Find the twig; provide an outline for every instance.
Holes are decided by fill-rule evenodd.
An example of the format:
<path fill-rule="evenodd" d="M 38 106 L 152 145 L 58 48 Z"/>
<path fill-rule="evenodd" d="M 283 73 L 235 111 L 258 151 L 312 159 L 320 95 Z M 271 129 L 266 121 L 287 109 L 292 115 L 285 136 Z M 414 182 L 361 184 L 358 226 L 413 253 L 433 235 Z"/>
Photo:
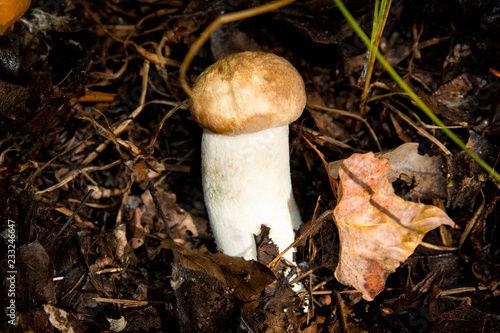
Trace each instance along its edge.
<path fill-rule="evenodd" d="M 463 287 L 446 290 L 442 290 L 439 295 L 439 297 L 448 296 L 456 294 L 469 292 L 484 291 L 490 289 L 486 286 L 480 286 L 476 287 Z"/>
<path fill-rule="evenodd" d="M 170 118 L 177 110 L 183 107 L 187 106 L 187 100 L 181 103 L 180 103 L 168 112 L 162 119 L 160 123 L 153 134 L 153 136 L 147 148 L 148 150 L 153 148 L 153 147 L 156 142 L 157 137 L 163 126 L 166 120 Z"/>
<path fill-rule="evenodd" d="M 99 167 L 97 166 L 83 168 L 72 172 L 71 175 L 67 176 L 67 177 L 57 184 L 50 187 L 44 190 L 38 191 L 35 193 L 38 195 L 48 192 L 52 191 L 63 186 L 72 180 L 78 175 L 85 172 L 99 171 L 108 169 L 113 167 L 122 163 L 121 159 L 113 162 L 107 165 Z"/>
<path fill-rule="evenodd" d="M 58 154 L 48 161 L 42 166 L 36 169 L 36 171 L 31 175 L 30 176 L 26 182 L 26 184 L 24 190 L 28 190 L 33 184 L 36 179 L 41 172 L 46 168 L 54 161 L 61 156 L 65 155 L 67 153 L 83 144 L 87 139 L 73 145 L 73 146 L 69 147 L 62 152 Z"/>
<path fill-rule="evenodd" d="M 336 113 L 340 115 L 353 118 L 358 120 L 364 123 L 367 127 L 370 133 L 374 139 L 376 143 L 379 150 L 380 151 L 382 151 L 382 148 L 376 135 L 374 131 L 366 119 L 361 116 L 347 111 L 335 109 L 324 107 L 318 105 L 310 104 L 309 103 L 305 106 L 310 108 L 333 113 Z"/>
<path fill-rule="evenodd" d="M 89 190 L 86 195 L 80 204 L 74 212 L 68 219 L 66 222 L 56 235 L 48 244 L 44 246 L 44 248 L 48 248 L 49 246 L 53 244 L 54 241 L 58 238 L 68 225 L 69 225 L 76 215 L 84 205 L 86 201 L 90 198 L 91 194 L 95 191 L 93 189 Z"/>
<path fill-rule="evenodd" d="M 127 120 L 118 125 L 116 129 L 113 130 L 113 135 L 117 136 L 123 132 L 127 128 L 142 111 L 146 105 L 145 101 L 147 92 L 150 63 L 147 59 L 144 62 L 144 71 L 142 83 L 142 88 L 139 105 L 132 113 Z M 88 164 L 96 158 L 108 145 L 112 141 L 108 139 L 102 143 L 82 162 L 84 165 Z"/>
<path fill-rule="evenodd" d="M 347 149 L 351 150 L 355 152 L 360 152 L 362 151 L 349 145 L 341 141 L 332 138 L 328 136 L 322 135 L 317 131 L 308 128 L 302 127 L 301 126 L 300 131 L 307 133 L 313 136 L 314 137 L 314 141 L 322 146 L 326 143 L 325 142 L 343 149 Z M 294 130 L 298 127 L 294 124 L 292 124 L 291 127 Z"/>
<path fill-rule="evenodd" d="M 482 211 L 483 211 L 485 204 L 485 199 L 483 191 L 481 189 L 480 194 L 481 192 L 483 200 L 478 208 L 477 208 L 472 217 L 467 223 L 467 224 L 459 239 L 458 246 L 459 255 L 467 262 L 469 261 L 469 258 L 462 253 L 461 250 L 463 244 L 470 233 L 475 226 Z"/>
<path fill-rule="evenodd" d="M 318 225 L 324 221 L 329 215 L 333 215 L 333 210 L 327 210 L 315 221 L 311 225 L 308 230 L 307 230 L 302 234 L 290 245 L 266 266 L 270 268 L 273 267 L 285 253 L 291 249 L 306 236 Z"/>
<path fill-rule="evenodd" d="M 106 298 L 94 297 L 93 299 L 98 302 L 103 303 L 109 303 L 123 305 L 124 308 L 145 306 L 153 302 L 149 301 L 142 301 L 132 300 L 118 299 Z M 157 302 L 155 303 L 159 303 L 161 302 Z"/>
<path fill-rule="evenodd" d="M 326 171 L 332 191 L 336 198 L 337 196 L 337 187 L 338 183 L 337 180 L 332 177 L 331 176 L 329 172 L 329 168 L 328 164 L 325 159 L 323 154 L 317 149 L 315 145 L 311 143 L 308 139 L 303 136 L 301 136 L 318 155 L 320 158 Z"/>
<path fill-rule="evenodd" d="M 167 220 L 156 196 L 154 184 L 152 180 L 151 179 L 148 183 L 148 188 L 158 212 L 165 226 L 165 229 L 168 237 L 172 242 L 173 240 L 173 236 L 168 225 Z"/>
<path fill-rule="evenodd" d="M 409 107 L 398 100 L 394 100 L 395 104 L 396 103 L 410 112 L 411 112 L 412 116 L 416 119 L 421 126 L 427 129 L 442 129 L 440 126 L 436 125 L 430 125 L 421 120 L 419 116 L 409 108 Z M 455 125 L 451 125 L 447 126 L 447 128 L 452 129 L 456 129 L 467 128 L 468 126 L 466 123 L 462 122 L 460 123 Z M 406 94 L 402 94 L 400 95 L 404 95 L 408 96 Z"/>
<path fill-rule="evenodd" d="M 347 314 L 345 308 L 344 302 L 339 292 L 334 290 L 333 294 L 337 303 L 338 307 L 337 318 L 338 316 L 340 324 L 341 330 L 344 333 L 345 333 L 349 332 L 347 328 L 347 318 L 346 320 Z"/>
<path fill-rule="evenodd" d="M 150 304 L 166 304 L 169 302 L 165 301 L 149 301 L 151 300 L 145 301 L 130 300 L 122 299 L 104 298 L 98 297 L 94 297 L 93 299 L 98 302 L 105 303 L 110 303 L 123 305 L 125 308 L 132 307 L 137 307 L 144 306 Z"/>
<path fill-rule="evenodd" d="M 194 43 L 186 54 L 180 67 L 179 79 L 182 87 L 189 97 L 191 96 L 191 89 L 186 81 L 186 76 L 187 70 L 194 57 L 204 44 L 209 38 L 212 32 L 216 30 L 220 25 L 236 21 L 263 14 L 278 9 L 295 1 L 296 0 L 282 0 L 274 2 L 248 9 L 233 13 L 225 14 L 218 17 L 207 27 Z"/>
<path fill-rule="evenodd" d="M 422 246 L 431 249 L 441 251 L 454 251 L 458 249 L 458 247 L 444 246 L 436 245 L 422 241 L 420 244 Z"/>
<path fill-rule="evenodd" d="M 382 102 L 382 104 L 398 115 L 398 116 L 404 120 L 409 124 L 416 129 L 418 133 L 431 141 L 435 144 L 442 150 L 445 155 L 451 156 L 452 154 L 442 143 L 433 136 L 426 131 L 421 128 L 406 115 L 404 114 L 396 108 L 389 103 L 385 102 Z"/>

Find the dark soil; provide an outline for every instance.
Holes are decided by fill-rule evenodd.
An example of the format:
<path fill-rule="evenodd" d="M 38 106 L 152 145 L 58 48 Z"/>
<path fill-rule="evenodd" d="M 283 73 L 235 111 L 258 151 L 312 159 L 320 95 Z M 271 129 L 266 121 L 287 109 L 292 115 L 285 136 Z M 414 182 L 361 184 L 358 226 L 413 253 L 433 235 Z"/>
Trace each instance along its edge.
<path fill-rule="evenodd" d="M 179 82 L 179 68 L 188 50 L 211 22 L 221 15 L 260 5 L 263 1 L 191 1 L 161 0 L 69 1 L 34 1 L 21 22 L 17 22 L 12 32 L 0 38 L 0 269 L 3 277 L 1 331 L 10 332 L 367 332 L 500 332 L 500 263 L 499 254 L 500 184 L 435 126 L 379 65 L 375 65 L 366 104 L 361 99 L 363 88 L 360 78 L 367 50 L 330 0 L 299 1 L 273 12 L 220 26 L 192 60 L 186 75 L 190 86 L 204 69 L 224 55 L 246 50 L 272 52 L 285 58 L 296 67 L 305 81 L 309 105 L 290 129 L 291 164 L 294 193 L 305 223 L 300 233 L 306 235 L 297 246 L 298 268 L 281 263 L 271 269 L 266 266 L 277 254 L 264 229 L 258 239 L 261 264 L 217 254 L 206 213 L 201 186 L 200 153 L 201 130 L 193 121 L 188 110 L 188 96 Z M 500 7 L 497 1 L 448 0 L 436 1 L 393 0 L 380 48 L 387 60 L 438 117 L 493 168 L 498 163 L 500 140 Z M 459 228 L 432 230 L 423 240 L 438 247 L 421 246 L 388 278 L 385 290 L 369 303 L 350 287 L 340 284 L 333 275 L 339 259 L 339 239 L 335 223 L 329 218 L 314 221 L 337 204 L 336 181 L 330 178 L 318 152 L 329 162 L 344 159 L 355 153 L 387 151 L 409 142 L 418 142 L 421 154 L 443 158 L 439 173 L 445 180 L 429 192 L 415 194 L 418 183 L 402 176 L 393 185 L 400 196 L 444 208 Z M 366 32 L 371 30 L 374 6 L 365 1 L 347 1 L 347 7 Z M 361 116 L 366 122 L 324 108 L 347 111 Z M 291 290 L 295 281 L 303 284 L 303 290 Z M 449 153 L 435 144 L 440 141 Z"/>

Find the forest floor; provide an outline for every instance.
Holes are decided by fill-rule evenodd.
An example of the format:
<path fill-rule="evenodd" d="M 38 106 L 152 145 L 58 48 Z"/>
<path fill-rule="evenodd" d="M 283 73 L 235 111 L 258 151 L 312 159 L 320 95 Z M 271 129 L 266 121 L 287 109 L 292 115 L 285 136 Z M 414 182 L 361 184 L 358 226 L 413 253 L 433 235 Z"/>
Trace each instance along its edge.
<path fill-rule="evenodd" d="M 297 68 L 306 85 L 307 105 L 301 117 L 290 126 L 291 174 L 295 197 L 304 222 L 296 253 L 297 265 L 269 263 L 277 252 L 268 242 L 266 230 L 258 237 L 260 263 L 218 254 L 207 217 L 201 184 L 201 130 L 189 113 L 189 99 L 180 82 L 180 67 L 190 47 L 216 17 L 260 5 L 263 1 L 179 1 L 175 0 L 57 1 L 35 1 L 14 31 L 0 38 L 1 61 L 0 78 L 0 188 L 2 299 L 4 305 L 0 330 L 6 332 L 382 332 L 500 332 L 500 261 L 499 257 L 500 183 L 457 146 L 416 106 L 379 64 L 375 65 L 365 98 L 362 79 L 366 49 L 331 0 L 298 1 L 269 13 L 219 26 L 191 61 L 185 78 L 190 86 L 206 67 L 226 55 L 242 51 L 264 51 L 282 56 Z M 420 98 L 473 151 L 494 168 L 498 163 L 500 124 L 500 10 L 495 1 L 404 1 L 393 1 L 380 47 L 382 54 Z M 409 156 L 419 161 L 402 166 L 391 187 L 402 199 L 439 207 L 456 225 L 435 227 L 387 279 L 384 289 L 370 302 L 351 286 L 340 283 L 335 274 L 341 251 L 338 227 L 329 213 L 337 206 L 341 189 L 336 178 L 340 162 L 353 154 L 384 153 L 399 148 L 390 164 L 394 166 Z M 373 3 L 348 0 L 347 7 L 365 31 L 372 31 Z M 360 260 L 360 277 L 370 273 Z M 391 257 L 391 248 L 379 250 Z"/>

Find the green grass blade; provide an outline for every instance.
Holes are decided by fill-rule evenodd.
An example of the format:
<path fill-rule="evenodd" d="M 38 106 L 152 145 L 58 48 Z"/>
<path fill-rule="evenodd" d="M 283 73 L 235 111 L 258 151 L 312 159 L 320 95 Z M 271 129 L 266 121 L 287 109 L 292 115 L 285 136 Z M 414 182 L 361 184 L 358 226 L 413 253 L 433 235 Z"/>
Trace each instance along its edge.
<path fill-rule="evenodd" d="M 374 52 L 377 59 L 383 66 L 388 73 L 418 106 L 435 124 L 439 126 L 446 135 L 456 144 L 473 158 L 479 165 L 496 179 L 500 182 L 500 175 L 490 166 L 476 154 L 471 150 L 449 129 L 445 125 L 425 104 L 412 90 L 403 80 L 399 75 L 378 51 L 373 48 L 370 40 L 344 5 L 341 0 L 333 0 L 346 19 L 367 47 L 370 48 L 370 52 Z"/>

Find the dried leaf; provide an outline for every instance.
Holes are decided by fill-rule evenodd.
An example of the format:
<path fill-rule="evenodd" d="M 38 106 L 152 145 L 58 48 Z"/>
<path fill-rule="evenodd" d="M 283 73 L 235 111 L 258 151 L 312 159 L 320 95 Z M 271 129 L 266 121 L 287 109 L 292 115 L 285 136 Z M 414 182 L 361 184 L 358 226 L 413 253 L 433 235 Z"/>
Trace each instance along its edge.
<path fill-rule="evenodd" d="M 488 179 L 488 173 L 477 164 L 467 152 L 463 151 L 454 156 L 450 163 L 449 168 L 451 185 L 448 189 L 450 193 L 450 207 L 461 207 L 469 204 L 474 201 Z M 499 150 L 490 142 L 482 136 L 471 130 L 469 133 L 469 140 L 465 146 L 482 158 L 485 162 L 494 167 L 500 156 Z"/>
<path fill-rule="evenodd" d="M 234 53 L 246 51 L 259 51 L 270 52 L 263 45 L 259 45 L 250 35 L 232 26 L 227 25 L 223 25 L 219 27 L 211 34 L 210 41 L 211 50 L 215 60 L 217 60 Z"/>
<path fill-rule="evenodd" d="M 412 288 L 411 292 L 400 296 L 394 309 L 394 312 L 399 316 L 403 318 L 407 316 L 407 314 L 411 313 L 411 309 L 418 309 L 419 313 L 423 315 L 429 322 L 434 322 L 444 309 L 438 305 L 438 298 L 441 293 L 441 286 L 444 274 L 444 266 L 439 269 L 431 272 L 421 281 Z"/>
<path fill-rule="evenodd" d="M 474 113 L 473 111 L 478 109 L 479 102 L 474 91 L 482 85 L 482 84 L 478 78 L 471 74 L 462 74 L 439 87 L 431 96 L 440 106 L 444 106 L 444 108 L 439 108 L 444 111 L 442 117 L 458 122 L 466 122 L 470 123 L 474 121 Z"/>
<path fill-rule="evenodd" d="M 237 321 L 239 310 L 241 303 L 224 283 L 215 277 L 201 271 L 174 264 L 172 268 L 172 274 L 171 285 L 174 291 L 175 297 L 175 311 L 179 319 L 180 333 L 205 333 L 236 332 L 239 325 Z"/>
<path fill-rule="evenodd" d="M 177 244 L 169 240 L 163 240 L 161 247 L 165 249 L 176 251 L 179 259 L 178 265 L 186 269 L 197 271 L 221 281 L 225 287 L 231 289 L 236 297 L 245 303 L 258 296 L 263 289 L 275 280 L 274 274 L 264 265 L 253 260 L 247 261 L 240 257 L 232 257 L 221 253 L 211 254 L 204 254 L 197 250 L 188 249 Z"/>
<path fill-rule="evenodd" d="M 140 208 L 135 208 L 132 220 L 130 222 L 128 227 L 132 234 L 132 238 L 130 240 L 130 244 L 133 249 L 136 249 L 143 245 L 146 237 L 151 230 L 151 225 L 147 224 L 143 226 L 141 218 L 143 214 Z"/>
<path fill-rule="evenodd" d="M 20 295 L 16 299 L 16 305 L 22 309 L 27 309 L 33 304 L 40 302 L 49 302 L 56 303 L 55 285 L 52 279 L 51 268 L 52 263 L 50 257 L 42 246 L 38 241 L 34 242 L 20 246 L 16 254 L 17 276 L 16 281 L 21 281 L 16 286 L 16 295 Z M 5 279 L 13 276 L 10 274 L 5 276 Z"/>
<path fill-rule="evenodd" d="M 176 242 L 182 242 L 183 245 L 190 248 L 195 248 L 199 239 L 208 238 L 208 221 L 195 218 L 188 212 L 177 205 L 177 199 L 175 194 L 166 190 L 161 187 L 156 187 L 156 196 L 161 204 L 161 208 L 166 217 L 168 225 Z M 142 201 L 145 206 L 144 213 L 142 217 L 142 223 L 153 225 L 157 215 L 157 210 L 149 191 L 145 191 L 141 196 Z M 161 231 L 165 229 L 161 221 L 161 226 L 157 225 L 154 228 Z"/>
<path fill-rule="evenodd" d="M 431 156 L 418 154 L 418 143 L 404 143 L 392 150 L 375 155 L 388 159 L 392 170 L 388 176 L 390 182 L 399 180 L 405 183 L 409 190 L 404 197 L 406 199 L 426 199 L 447 198 L 446 185 L 446 178 L 443 173 L 442 168 L 445 160 L 440 156 Z M 329 174 L 334 178 L 338 179 L 338 171 L 343 159 L 328 163 Z"/>
<path fill-rule="evenodd" d="M 123 330 L 127 325 L 127 321 L 125 317 L 122 316 L 118 319 L 114 319 L 110 317 L 106 317 L 110 325 L 110 330 L 114 332 L 119 332 Z"/>
<path fill-rule="evenodd" d="M 441 225 L 454 226 L 454 222 L 440 209 L 434 206 L 406 201 L 394 194 L 394 190 L 387 178 L 392 169 L 387 159 L 376 158 L 372 152 L 365 154 L 355 154 L 343 162 L 339 170 L 340 184 L 339 203 L 335 209 L 334 214 L 339 232 L 341 247 L 341 255 L 339 264 L 335 272 L 336 279 L 342 283 L 353 287 L 362 293 L 364 299 L 371 300 L 384 289 L 386 279 L 389 274 L 395 271 L 398 266 L 409 257 L 420 243 L 427 232 Z"/>
<path fill-rule="evenodd" d="M 384 153 L 379 157 L 387 158 L 393 170 L 391 172 L 388 177 L 390 182 L 397 180 L 405 181 L 411 188 L 404 199 L 425 199 L 446 198 L 446 178 L 443 172 L 442 167 L 444 163 L 443 157 L 439 155 L 433 156 L 419 154 L 418 143 L 410 142 L 412 143 L 406 143 L 394 149 Z"/>
<path fill-rule="evenodd" d="M 255 241 L 257 249 L 258 259 L 259 262 L 267 266 L 271 262 L 272 262 L 274 258 L 278 256 L 280 252 L 276 244 L 273 243 L 269 236 L 270 228 L 262 224 L 260 234 L 255 236 Z"/>
<path fill-rule="evenodd" d="M 44 304 L 43 307 L 46 313 L 49 317 L 51 324 L 61 332 L 66 333 L 73 333 L 75 332 L 68 318 L 69 317 L 67 312 L 63 310 L 53 306 L 49 304 Z"/>
<path fill-rule="evenodd" d="M 444 332 L 474 332 L 491 333 L 500 331 L 500 321 L 496 315 L 488 314 L 481 311 L 464 303 L 457 308 L 443 314 L 437 321 L 436 325 L 432 328 L 431 333 Z"/>

